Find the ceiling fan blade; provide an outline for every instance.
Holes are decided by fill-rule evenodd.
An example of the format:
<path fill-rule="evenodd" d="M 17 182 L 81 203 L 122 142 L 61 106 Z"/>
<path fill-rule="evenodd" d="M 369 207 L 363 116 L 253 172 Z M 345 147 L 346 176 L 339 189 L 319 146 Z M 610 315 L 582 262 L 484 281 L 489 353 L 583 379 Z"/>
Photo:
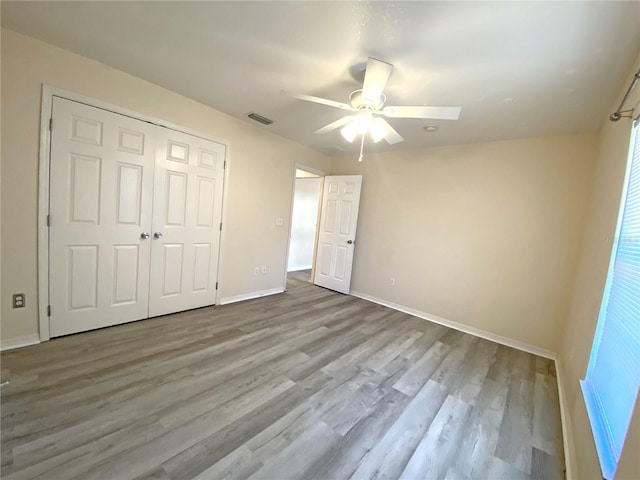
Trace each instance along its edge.
<path fill-rule="evenodd" d="M 362 99 L 368 104 L 376 104 L 378 103 L 394 67 L 391 64 L 369 57 L 367 63 L 362 92 Z"/>
<path fill-rule="evenodd" d="M 322 134 L 327 133 L 344 125 L 350 122 L 355 116 L 348 115 L 335 121 L 319 129 L 314 132 L 316 134 Z"/>
<path fill-rule="evenodd" d="M 385 116 L 389 118 L 416 118 L 442 120 L 458 120 L 461 111 L 461 107 L 446 107 L 424 106 L 388 106 L 383 108 L 382 113 Z"/>
<path fill-rule="evenodd" d="M 355 109 L 350 105 L 328 99 L 326 99 L 309 95 L 287 92 L 283 90 L 282 93 L 293 98 L 321 104 L 350 111 L 355 111 Z"/>
<path fill-rule="evenodd" d="M 399 132 L 395 131 L 387 121 L 379 117 L 373 118 L 373 124 L 372 128 L 379 128 L 384 130 L 384 139 L 387 143 L 392 144 L 398 143 L 404 140 L 398 133 Z"/>

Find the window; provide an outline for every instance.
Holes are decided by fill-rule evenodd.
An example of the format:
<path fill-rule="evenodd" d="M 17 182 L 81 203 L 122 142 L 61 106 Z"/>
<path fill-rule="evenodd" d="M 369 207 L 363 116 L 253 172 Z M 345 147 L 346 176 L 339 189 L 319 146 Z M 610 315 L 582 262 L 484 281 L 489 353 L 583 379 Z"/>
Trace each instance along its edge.
<path fill-rule="evenodd" d="M 586 377 L 581 383 L 583 393 L 594 436 L 603 476 L 607 479 L 612 479 L 615 473 L 638 394 L 640 382 L 640 128 L 637 124 L 632 130 L 632 138 L 619 215 L 602 303 Z"/>

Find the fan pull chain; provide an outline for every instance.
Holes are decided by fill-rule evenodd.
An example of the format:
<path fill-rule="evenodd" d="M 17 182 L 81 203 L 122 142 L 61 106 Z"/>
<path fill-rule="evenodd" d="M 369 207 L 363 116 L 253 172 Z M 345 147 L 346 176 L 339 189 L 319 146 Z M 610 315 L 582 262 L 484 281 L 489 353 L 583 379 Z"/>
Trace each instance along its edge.
<path fill-rule="evenodd" d="M 359 163 L 363 161 L 363 151 L 365 135 L 363 132 L 361 140 L 360 155 L 358 159 Z"/>

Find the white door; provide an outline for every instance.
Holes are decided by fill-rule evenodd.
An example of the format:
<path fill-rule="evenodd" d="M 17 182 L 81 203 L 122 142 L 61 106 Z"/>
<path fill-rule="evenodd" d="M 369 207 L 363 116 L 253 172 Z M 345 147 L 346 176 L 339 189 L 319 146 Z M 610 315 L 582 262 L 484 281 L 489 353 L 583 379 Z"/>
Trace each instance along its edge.
<path fill-rule="evenodd" d="M 225 152 L 224 145 L 162 127 L 156 127 L 156 158 L 153 207 L 152 262 L 150 281 L 149 316 L 155 316 L 214 304 L 215 300 L 220 236 Z"/>
<path fill-rule="evenodd" d="M 148 316 L 149 277 L 151 240 L 140 236 L 151 230 L 151 220 L 154 159 L 154 125 L 72 101 L 54 97 L 51 143 L 50 182 L 49 279 L 51 314 L 50 329 L 51 337 L 137 320 Z"/>
<path fill-rule="evenodd" d="M 348 294 L 350 290 L 351 272 L 353 260 L 362 177 L 360 174 L 350 176 L 326 176 L 324 182 L 322 206 L 314 282 L 317 285 L 343 293 Z"/>

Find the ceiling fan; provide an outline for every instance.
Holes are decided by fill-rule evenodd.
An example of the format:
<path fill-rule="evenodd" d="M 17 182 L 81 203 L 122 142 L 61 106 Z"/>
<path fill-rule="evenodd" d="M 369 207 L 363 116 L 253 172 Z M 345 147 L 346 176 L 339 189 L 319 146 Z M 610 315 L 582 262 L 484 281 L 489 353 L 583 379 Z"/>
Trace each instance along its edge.
<path fill-rule="evenodd" d="M 392 126 L 382 117 L 448 120 L 457 120 L 462 107 L 410 106 L 385 106 L 386 97 L 383 91 L 394 68 L 391 64 L 369 57 L 367 63 L 363 87 L 352 92 L 349 99 L 349 104 L 309 95 L 288 93 L 291 97 L 325 105 L 356 113 L 352 115 L 347 115 L 315 131 L 316 134 L 324 134 L 341 127 L 340 131 L 344 138 L 352 143 L 358 134 L 362 135 L 359 161 L 362 161 L 365 136 L 368 132 L 375 143 L 383 139 L 390 144 L 395 144 L 404 140 Z"/>

